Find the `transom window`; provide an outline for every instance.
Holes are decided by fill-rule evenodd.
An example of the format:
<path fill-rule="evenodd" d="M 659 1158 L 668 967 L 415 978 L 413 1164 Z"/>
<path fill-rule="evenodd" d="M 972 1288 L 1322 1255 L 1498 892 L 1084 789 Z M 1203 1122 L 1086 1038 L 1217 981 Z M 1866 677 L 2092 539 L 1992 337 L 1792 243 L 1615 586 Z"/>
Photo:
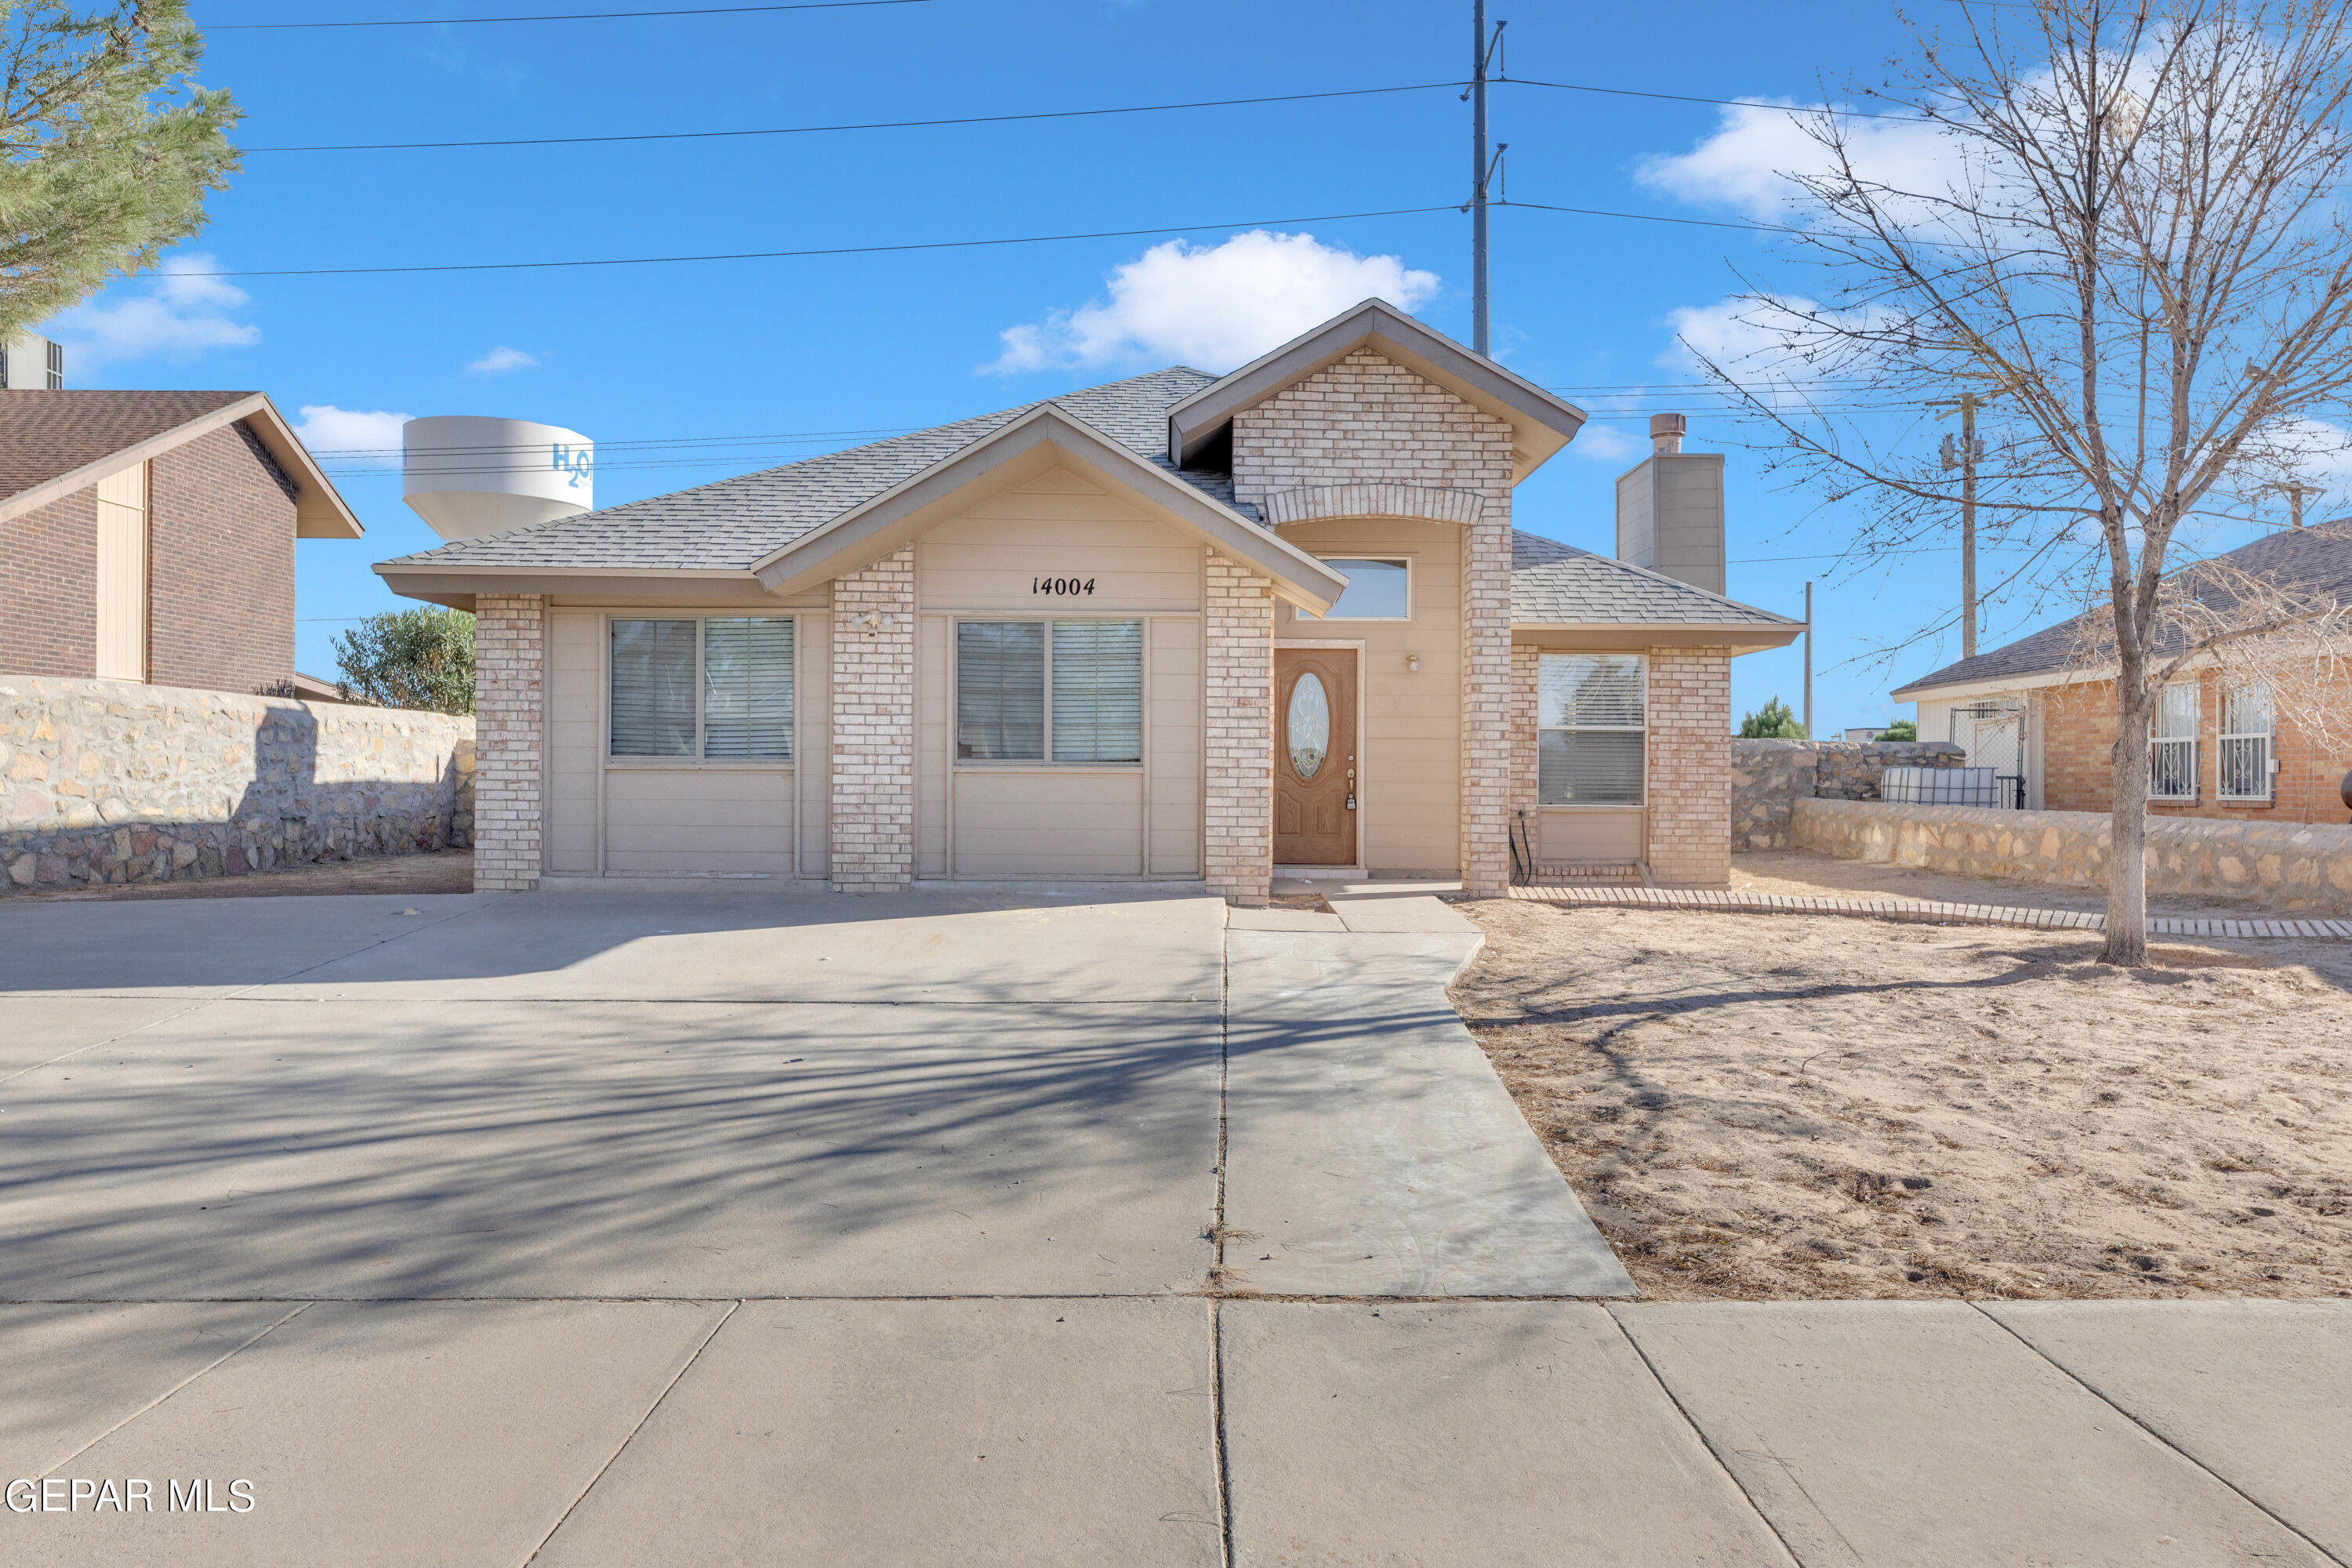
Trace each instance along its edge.
<path fill-rule="evenodd" d="M 1646 672 L 1643 656 L 1611 654 L 1543 654 L 1538 668 L 1538 803 L 1542 805 L 1642 805 L 1645 800 Z"/>
<path fill-rule="evenodd" d="M 2274 719 L 2269 691 L 2255 685 L 2229 690 L 2222 695 L 2218 764 L 2218 794 L 2224 799 L 2271 800 L 2274 794 Z"/>
<path fill-rule="evenodd" d="M 793 753 L 794 643 L 793 620 L 778 616 L 612 620 L 610 631 L 610 754 L 616 758 L 700 758 L 704 760 L 790 762 Z"/>
<path fill-rule="evenodd" d="M 956 758 L 962 762 L 1043 762 L 1056 763 L 1136 763 L 1142 759 L 1142 623 L 1138 620 L 1083 620 L 1079 621 L 965 621 L 957 623 Z"/>
<path fill-rule="evenodd" d="M 1324 616 L 1318 618 L 1301 609 L 1297 613 L 1300 619 L 1365 619 L 1404 620 L 1410 618 L 1410 563 L 1402 559 L 1325 558 L 1325 563 L 1349 577 L 1348 586 Z"/>
<path fill-rule="evenodd" d="M 2151 717 L 2148 795 L 2151 800 L 2195 800 L 2198 796 L 2198 745 L 2200 695 L 2196 682 L 2175 682 L 2159 689 Z"/>

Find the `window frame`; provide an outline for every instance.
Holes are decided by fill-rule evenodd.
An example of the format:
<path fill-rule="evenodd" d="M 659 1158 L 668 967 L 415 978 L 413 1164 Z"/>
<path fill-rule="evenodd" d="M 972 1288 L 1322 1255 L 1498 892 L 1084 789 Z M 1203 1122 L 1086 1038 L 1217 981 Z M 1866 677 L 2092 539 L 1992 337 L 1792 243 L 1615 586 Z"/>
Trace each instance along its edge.
<path fill-rule="evenodd" d="M 802 751 L 801 656 L 803 646 L 800 614 L 760 611 L 717 612 L 613 611 L 603 613 L 599 658 L 602 678 L 601 739 L 602 764 L 604 768 L 667 770 L 692 769 L 778 772 L 794 772 Z M 737 619 L 781 620 L 791 624 L 793 717 L 788 731 L 789 758 L 711 758 L 704 755 L 708 743 L 707 710 L 708 700 L 707 622 Z M 619 621 L 692 621 L 696 626 L 693 672 L 694 706 L 693 751 L 686 755 L 622 755 L 613 752 L 614 723 L 613 625 Z"/>
<path fill-rule="evenodd" d="M 1648 680 L 1650 659 L 1648 653 L 1606 650 L 1540 649 L 1538 655 L 1536 723 L 1537 805 L 1538 811 L 1646 811 L 1648 801 Z M 1630 658 L 1635 662 L 1640 682 L 1642 722 L 1638 727 L 1588 725 L 1562 728 L 1543 725 L 1541 709 L 1541 660 L 1558 658 Z M 1630 803 L 1579 802 L 1546 802 L 1542 800 L 1541 761 L 1544 736 L 1549 733 L 1565 735 L 1587 733 L 1637 734 L 1642 738 L 1639 800 Z"/>
<path fill-rule="evenodd" d="M 1302 609 L 1296 609 L 1292 617 L 1295 623 L 1306 625 L 1401 625 L 1412 621 L 1415 599 L 1414 562 L 1412 555 L 1355 552 L 1342 554 L 1318 555 L 1315 558 L 1327 563 L 1343 561 L 1362 561 L 1402 566 L 1405 572 L 1405 614 L 1392 616 L 1350 615 L 1343 616 L 1331 611 L 1318 617 Z"/>
<path fill-rule="evenodd" d="M 2252 804 L 2275 804 L 2277 792 L 2276 712 L 2270 693 L 2256 683 L 2221 691 L 2220 710 L 2217 715 L 2216 800 Z M 2231 794 L 2226 787 L 2231 775 L 2228 759 L 2232 742 L 2242 745 L 2251 742 L 2260 742 L 2262 793 L 2254 794 Z M 2231 716 L 2232 698 L 2259 692 L 2266 727 L 2259 731 L 2229 730 L 2226 726 Z"/>
<path fill-rule="evenodd" d="M 2201 800 L 2201 764 L 2202 682 L 2194 679 L 2171 681 L 2157 689 L 2150 712 L 2148 735 L 2149 753 L 2147 798 L 2149 802 L 2166 804 L 2196 803 Z M 2177 775 L 2186 779 L 2187 793 L 2158 795 L 2159 748 L 2187 747 L 2188 763 Z M 2160 736 L 2166 693 L 2183 689 L 2190 694 L 2189 733 L 2185 736 Z"/>
<path fill-rule="evenodd" d="M 1032 612 L 953 614 L 948 617 L 947 743 L 950 772 L 1005 773 L 1139 773 L 1149 765 L 1150 718 L 1150 616 L 1134 612 L 1037 616 Z M 1139 687 L 1138 758 L 1135 762 L 1057 762 L 1053 756 L 1053 627 L 1056 622 L 1131 622 L 1138 626 Z M 969 759 L 956 756 L 957 710 L 961 692 L 961 644 L 958 628 L 966 623 L 1034 624 L 1043 626 L 1041 757 L 1015 759 Z"/>

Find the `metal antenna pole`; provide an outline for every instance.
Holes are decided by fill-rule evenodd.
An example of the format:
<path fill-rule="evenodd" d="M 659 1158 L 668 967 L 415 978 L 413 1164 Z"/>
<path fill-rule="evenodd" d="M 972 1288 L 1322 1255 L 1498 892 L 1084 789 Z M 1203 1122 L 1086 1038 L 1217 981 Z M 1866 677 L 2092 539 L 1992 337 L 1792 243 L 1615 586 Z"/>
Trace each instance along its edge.
<path fill-rule="evenodd" d="M 1978 626 L 1976 519 L 1978 446 L 1976 435 L 1976 415 L 1979 400 L 1971 393 L 1960 396 L 1962 478 L 1961 593 L 1962 604 L 1962 658 L 1969 658 L 1976 656 Z"/>
<path fill-rule="evenodd" d="M 1804 619 L 1805 623 L 1802 706 L 1802 723 L 1808 739 L 1817 738 L 1813 730 L 1812 694 L 1813 650 L 1813 583 L 1808 580 L 1804 586 Z"/>
<path fill-rule="evenodd" d="M 1474 71 L 1472 80 L 1474 154 L 1472 200 L 1473 237 L 1473 348 L 1480 356 L 1490 356 L 1488 271 L 1487 150 L 1488 132 L 1486 90 L 1488 50 L 1485 0 L 1474 0 Z"/>

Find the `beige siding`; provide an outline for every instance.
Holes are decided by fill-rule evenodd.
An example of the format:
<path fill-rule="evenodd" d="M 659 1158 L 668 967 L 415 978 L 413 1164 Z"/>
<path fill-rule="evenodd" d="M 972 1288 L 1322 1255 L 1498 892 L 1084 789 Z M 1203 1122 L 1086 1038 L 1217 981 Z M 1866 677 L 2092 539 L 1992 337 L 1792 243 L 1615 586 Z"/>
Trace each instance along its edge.
<path fill-rule="evenodd" d="M 832 616 L 827 614 L 802 614 L 796 623 L 796 774 L 798 784 L 800 838 L 799 875 L 804 879 L 824 879 L 829 873 L 832 732 Z"/>
<path fill-rule="evenodd" d="M 783 876 L 792 874 L 792 773 L 789 770 L 743 767 L 668 767 L 631 765 L 608 767 L 605 781 L 606 842 L 604 868 L 609 875 L 702 874 Z"/>
<path fill-rule="evenodd" d="M 1582 861 L 1640 861 L 1645 858 L 1644 811 L 1640 807 L 1539 807 L 1540 831 L 1538 858 L 1547 863 Z"/>
<path fill-rule="evenodd" d="M 147 680 L 151 594 L 148 466 L 142 462 L 97 483 L 95 672 L 97 679 L 138 681 Z"/>
<path fill-rule="evenodd" d="M 1329 640 L 1363 642 L 1360 781 L 1361 856 L 1370 868 L 1452 873 L 1459 862 L 1461 530 L 1455 525 L 1397 519 L 1319 520 L 1284 527 L 1283 539 L 1318 557 L 1402 558 L 1411 562 L 1411 617 L 1408 621 L 1317 620 L 1283 605 L 1276 609 L 1276 643 Z M 1418 654 L 1420 669 L 1408 670 L 1407 657 Z"/>
<path fill-rule="evenodd" d="M 1142 868 L 1143 773 L 1138 772 L 966 770 L 954 773 L 954 869 L 957 876 L 971 878 L 1136 878 Z"/>
<path fill-rule="evenodd" d="M 546 853 L 549 872 L 588 876 L 596 872 L 599 773 L 604 747 L 604 642 L 602 616 L 593 612 L 554 611 L 548 616 L 547 682 L 548 744 Z"/>
<path fill-rule="evenodd" d="M 1111 496 L 1069 469 L 1055 468 L 975 506 L 971 511 L 928 532 L 917 546 L 920 600 L 927 610 L 1109 613 L 1120 610 L 1193 610 L 1202 605 L 1202 561 L 1196 542 Z M 1035 591 L 1038 578 L 1092 580 L 1093 594 L 1058 597 Z"/>
<path fill-rule="evenodd" d="M 1149 622 L 1147 737 L 1149 874 L 1162 877 L 1196 877 L 1202 874 L 1203 668 L 1201 622 L 1191 618 L 1160 617 Z"/>

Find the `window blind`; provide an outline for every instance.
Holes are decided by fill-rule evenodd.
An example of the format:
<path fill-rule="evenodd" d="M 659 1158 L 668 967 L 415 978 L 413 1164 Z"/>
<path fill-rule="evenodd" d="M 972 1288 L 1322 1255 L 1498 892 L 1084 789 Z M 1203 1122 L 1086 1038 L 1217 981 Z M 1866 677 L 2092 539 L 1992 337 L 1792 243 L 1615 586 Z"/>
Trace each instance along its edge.
<path fill-rule="evenodd" d="M 1045 624 L 1042 622 L 961 622 L 957 627 L 957 674 L 956 755 L 961 760 L 1002 761 L 1044 759 Z"/>
<path fill-rule="evenodd" d="M 615 620 L 612 623 L 611 675 L 611 754 L 614 756 L 693 756 L 696 730 L 695 676 L 697 623 L 691 620 Z"/>
<path fill-rule="evenodd" d="M 713 760 L 791 760 L 793 711 L 793 622 L 781 617 L 709 618 L 704 624 L 704 757 Z"/>
<path fill-rule="evenodd" d="M 1141 758 L 1141 623 L 1138 621 L 1055 622 L 1052 626 L 1053 757 L 1056 763 L 1136 763 Z"/>
<path fill-rule="evenodd" d="M 1546 655 L 1538 662 L 1538 805 L 1639 805 L 1644 804 L 1646 724 L 1643 662 L 1640 655 Z"/>

